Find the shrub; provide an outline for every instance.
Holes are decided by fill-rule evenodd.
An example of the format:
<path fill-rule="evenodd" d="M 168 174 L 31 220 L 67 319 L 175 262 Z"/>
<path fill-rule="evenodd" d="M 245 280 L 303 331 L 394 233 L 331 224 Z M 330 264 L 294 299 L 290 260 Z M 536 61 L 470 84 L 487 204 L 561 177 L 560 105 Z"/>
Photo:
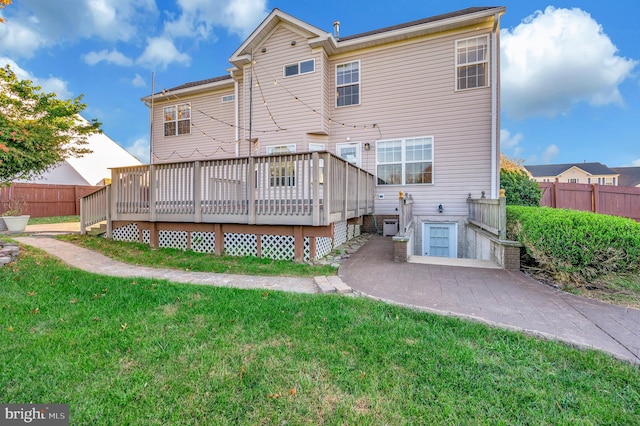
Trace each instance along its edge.
<path fill-rule="evenodd" d="M 589 281 L 600 275 L 612 272 L 618 273 L 640 270 L 640 224 L 630 219 L 578 211 L 547 208 L 518 206 L 507 206 L 507 228 L 508 238 L 520 241 L 525 247 L 527 254 L 545 271 L 553 274 L 554 278 L 562 280 Z"/>
<path fill-rule="evenodd" d="M 501 169 L 500 174 L 500 187 L 505 190 L 506 196 L 506 205 L 539 206 L 542 193 L 537 182 L 529 178 L 526 172 L 519 170 L 509 170 Z"/>

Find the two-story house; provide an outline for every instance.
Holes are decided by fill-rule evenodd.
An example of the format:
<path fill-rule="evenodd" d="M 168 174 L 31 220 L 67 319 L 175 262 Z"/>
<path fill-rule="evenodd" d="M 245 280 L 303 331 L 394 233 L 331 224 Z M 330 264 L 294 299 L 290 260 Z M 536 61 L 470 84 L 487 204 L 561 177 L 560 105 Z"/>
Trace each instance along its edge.
<path fill-rule="evenodd" d="M 532 179 L 538 182 L 555 182 L 572 183 L 593 184 L 610 185 L 617 186 L 620 174 L 612 169 L 601 163 L 597 162 L 585 162 L 581 163 L 556 164 L 540 165 L 524 165 L 525 169 Z"/>
<path fill-rule="evenodd" d="M 242 209 L 241 223 L 251 226 L 281 226 L 279 233 L 288 225 L 316 227 L 297 231 L 295 245 L 301 236 L 328 235 L 335 243 L 344 239 L 335 237 L 342 223 L 360 225 L 363 215 L 378 219 L 372 223 L 381 228 L 383 219 L 398 215 L 399 193 L 410 194 L 416 235 L 415 253 L 465 258 L 465 238 L 469 196 L 497 198 L 499 187 L 499 47 L 500 19 L 505 7 L 475 7 L 353 35 L 341 36 L 338 21 L 331 31 L 320 29 L 275 8 L 229 58 L 230 66 L 226 75 L 165 89 L 144 98 L 151 115 L 151 170 L 136 178 L 116 169 L 114 177 L 121 198 L 113 206 L 137 205 L 140 193 L 145 208 L 117 213 L 118 225 L 135 225 L 152 233 L 158 232 L 157 221 L 225 224 L 235 221 L 222 207 Z M 240 234 L 261 236 L 271 230 L 242 228 Z M 175 188 L 196 175 L 197 185 L 184 190 Z M 224 166 L 227 172 L 199 170 L 205 164 L 212 167 Z M 185 171 L 176 171 L 186 163 L 196 163 Z M 172 204 L 172 212 L 153 209 Z M 332 230 L 326 234 L 318 231 L 324 226 Z M 217 227 L 218 243 L 223 232 Z M 187 246 L 192 238 L 187 230 Z"/>

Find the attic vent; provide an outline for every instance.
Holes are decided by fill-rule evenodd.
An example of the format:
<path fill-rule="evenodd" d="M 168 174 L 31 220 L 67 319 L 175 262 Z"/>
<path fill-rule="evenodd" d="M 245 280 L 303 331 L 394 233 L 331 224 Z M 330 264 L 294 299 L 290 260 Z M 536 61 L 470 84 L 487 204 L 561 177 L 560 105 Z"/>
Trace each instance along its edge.
<path fill-rule="evenodd" d="M 334 21 L 333 25 L 334 27 L 334 36 L 336 39 L 340 39 L 339 38 L 340 22 L 338 21 Z"/>

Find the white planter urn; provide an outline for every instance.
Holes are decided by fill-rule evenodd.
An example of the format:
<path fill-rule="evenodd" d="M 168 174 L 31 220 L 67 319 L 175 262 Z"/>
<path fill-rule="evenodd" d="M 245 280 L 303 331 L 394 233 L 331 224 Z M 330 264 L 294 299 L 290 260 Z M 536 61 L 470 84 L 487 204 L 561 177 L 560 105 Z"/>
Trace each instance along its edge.
<path fill-rule="evenodd" d="M 8 231 L 15 232 L 21 232 L 25 230 L 27 224 L 30 217 L 29 215 L 21 215 L 19 216 L 7 216 L 1 217 L 4 221 Z"/>

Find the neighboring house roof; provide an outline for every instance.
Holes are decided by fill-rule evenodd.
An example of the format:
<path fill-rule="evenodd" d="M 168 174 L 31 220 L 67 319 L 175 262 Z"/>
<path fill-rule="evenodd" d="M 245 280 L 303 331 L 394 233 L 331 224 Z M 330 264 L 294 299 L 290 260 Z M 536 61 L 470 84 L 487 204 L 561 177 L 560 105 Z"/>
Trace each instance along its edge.
<path fill-rule="evenodd" d="M 620 174 L 618 181 L 620 186 L 636 186 L 640 185 L 640 167 L 613 167 L 612 170 Z"/>
<path fill-rule="evenodd" d="M 21 180 L 17 182 L 25 182 L 47 184 L 72 185 L 87 185 L 92 186 L 101 184 L 105 178 L 111 178 L 110 168 L 138 165 L 142 164 L 139 160 L 103 133 L 90 135 L 87 139 L 87 144 L 83 146 L 93 152 L 77 158 L 73 157 L 67 159 L 62 163 L 28 181 Z"/>
<path fill-rule="evenodd" d="M 619 174 L 600 162 L 593 162 L 589 163 L 576 163 L 560 164 L 538 165 L 524 165 L 525 169 L 534 177 L 558 176 L 564 173 L 568 170 L 575 167 L 580 169 L 591 175 L 614 175 Z"/>

